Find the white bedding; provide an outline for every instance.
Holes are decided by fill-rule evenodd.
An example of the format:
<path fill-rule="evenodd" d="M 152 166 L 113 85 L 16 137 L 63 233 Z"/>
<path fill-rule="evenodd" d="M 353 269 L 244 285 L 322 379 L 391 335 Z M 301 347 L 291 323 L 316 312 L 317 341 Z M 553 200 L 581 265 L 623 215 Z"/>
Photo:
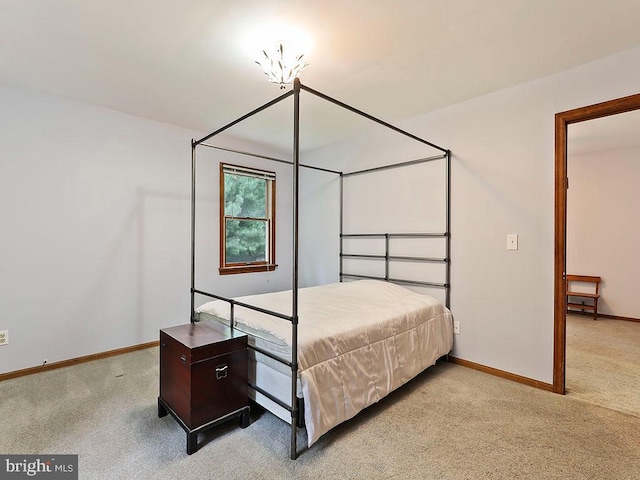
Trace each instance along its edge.
<path fill-rule="evenodd" d="M 448 309 L 433 297 L 418 294 L 400 286 L 386 282 L 371 280 L 356 281 L 299 289 L 298 314 L 299 318 L 298 339 L 299 376 L 305 403 L 305 421 L 309 446 L 330 429 L 348 419 L 405 383 L 451 350 L 453 343 L 452 317 Z M 255 341 L 289 359 L 291 351 L 291 326 L 288 321 L 236 306 L 235 319 L 240 329 L 267 332 Z M 236 300 L 291 315 L 291 291 L 242 297 Z M 200 306 L 196 311 L 229 319 L 229 306 L 227 302 L 213 301 Z"/>

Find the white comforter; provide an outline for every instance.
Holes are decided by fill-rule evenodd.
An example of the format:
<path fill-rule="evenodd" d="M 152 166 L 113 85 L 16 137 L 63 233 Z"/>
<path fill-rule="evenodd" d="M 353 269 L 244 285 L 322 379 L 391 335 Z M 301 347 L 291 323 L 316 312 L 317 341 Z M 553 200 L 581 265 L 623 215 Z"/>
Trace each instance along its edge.
<path fill-rule="evenodd" d="M 348 419 L 405 383 L 451 350 L 453 343 L 452 319 L 449 310 L 437 300 L 429 296 L 418 294 L 395 284 L 372 280 L 364 280 L 356 282 L 338 283 L 299 290 L 299 312 L 298 346 L 299 376 L 305 403 L 305 421 L 309 446 L 330 429 Z M 286 343 L 290 355 L 291 326 L 288 321 L 236 306 L 235 318 L 238 323 L 267 332 Z M 291 291 L 276 293 L 243 297 L 238 299 L 246 303 L 291 315 Z M 214 301 L 200 306 L 197 311 L 228 318 L 228 302 Z"/>

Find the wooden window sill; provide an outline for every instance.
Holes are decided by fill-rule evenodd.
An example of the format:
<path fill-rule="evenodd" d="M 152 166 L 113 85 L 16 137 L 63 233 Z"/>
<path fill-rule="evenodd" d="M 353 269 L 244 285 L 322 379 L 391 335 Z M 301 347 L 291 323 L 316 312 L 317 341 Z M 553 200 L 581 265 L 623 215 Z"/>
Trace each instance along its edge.
<path fill-rule="evenodd" d="M 277 268 L 277 264 L 260 264 L 258 265 L 244 265 L 221 267 L 219 270 L 220 275 L 238 274 L 245 273 L 260 272 L 273 271 Z"/>

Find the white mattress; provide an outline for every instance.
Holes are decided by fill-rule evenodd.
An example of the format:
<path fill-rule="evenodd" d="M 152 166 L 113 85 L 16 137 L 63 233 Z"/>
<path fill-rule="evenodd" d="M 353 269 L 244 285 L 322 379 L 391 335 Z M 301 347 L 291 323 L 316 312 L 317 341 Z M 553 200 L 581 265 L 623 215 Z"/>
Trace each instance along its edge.
<path fill-rule="evenodd" d="M 452 317 L 448 309 L 433 297 L 418 294 L 395 284 L 372 280 L 364 280 L 300 289 L 298 311 L 299 315 L 298 344 L 299 380 L 305 403 L 305 421 L 309 446 L 330 429 L 348 419 L 405 383 L 451 350 L 453 343 Z M 289 360 L 291 353 L 291 326 L 288 321 L 236 306 L 235 317 L 238 328 L 252 334 L 250 341 Z M 291 315 L 291 291 L 237 298 L 243 302 L 285 314 Z M 214 301 L 201 306 L 195 311 L 225 318 L 229 316 L 228 302 Z M 269 359 L 269 366 L 285 373 L 289 367 L 270 365 L 278 363 Z"/>

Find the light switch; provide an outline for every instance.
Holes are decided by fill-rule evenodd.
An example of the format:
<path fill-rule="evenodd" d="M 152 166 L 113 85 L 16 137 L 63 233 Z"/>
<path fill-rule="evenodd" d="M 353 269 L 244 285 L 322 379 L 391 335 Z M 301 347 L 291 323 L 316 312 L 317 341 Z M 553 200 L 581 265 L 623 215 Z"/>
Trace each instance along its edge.
<path fill-rule="evenodd" d="M 508 234 L 507 237 L 507 250 L 518 250 L 518 235 L 516 234 Z"/>

